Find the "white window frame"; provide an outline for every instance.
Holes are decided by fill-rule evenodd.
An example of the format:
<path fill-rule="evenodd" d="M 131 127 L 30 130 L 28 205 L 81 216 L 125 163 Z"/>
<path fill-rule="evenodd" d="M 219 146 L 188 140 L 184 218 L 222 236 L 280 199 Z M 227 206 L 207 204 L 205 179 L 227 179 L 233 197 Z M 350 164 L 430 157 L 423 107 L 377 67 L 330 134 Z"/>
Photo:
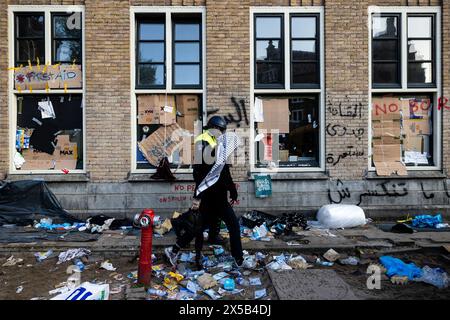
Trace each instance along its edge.
<path fill-rule="evenodd" d="M 8 41 L 9 63 L 10 68 L 15 65 L 15 30 L 14 13 L 19 12 L 44 12 L 45 21 L 45 63 L 51 63 L 52 59 L 52 25 L 51 14 L 54 12 L 80 12 L 82 15 L 82 67 L 83 85 L 82 89 L 72 89 L 68 88 L 66 92 L 64 89 L 50 89 L 48 93 L 46 90 L 34 90 L 31 94 L 82 94 L 82 110 L 83 154 L 83 169 L 70 170 L 69 174 L 81 174 L 86 173 L 87 154 L 86 151 L 86 118 L 85 114 L 86 74 L 85 51 L 85 7 L 82 5 L 8 5 Z M 53 174 L 57 175 L 64 174 L 59 170 L 17 170 L 14 165 L 14 158 L 17 122 L 17 100 L 16 95 L 21 94 L 26 95 L 30 93 L 22 89 L 22 93 L 14 89 L 14 71 L 9 71 L 8 83 L 9 129 L 9 174 L 19 175 L 30 174 Z"/>
<path fill-rule="evenodd" d="M 206 110 L 206 8 L 203 6 L 130 6 L 130 65 L 131 89 L 130 87 L 131 115 L 131 174 L 141 173 L 144 174 L 156 172 L 156 169 L 137 169 L 136 157 L 137 139 L 136 129 L 137 123 L 137 95 L 142 94 L 195 94 L 202 95 L 202 112 L 203 124 L 205 124 L 207 115 Z M 173 74 L 172 65 L 172 24 L 171 13 L 201 13 L 202 29 L 202 89 L 172 89 L 173 83 L 172 78 Z M 144 13 L 165 13 L 165 26 L 166 76 L 166 90 L 162 89 L 136 89 L 136 14 L 141 14 Z M 171 169 L 175 173 L 191 173 L 193 169 L 183 168 Z"/>
<path fill-rule="evenodd" d="M 442 164 L 442 142 L 441 138 L 442 122 L 442 112 L 439 112 L 437 108 L 438 98 L 442 96 L 442 77 L 441 72 L 442 64 L 441 51 L 442 45 L 441 41 L 442 37 L 441 30 L 441 7 L 437 6 L 421 6 L 401 7 L 397 6 L 389 7 L 369 6 L 368 11 L 368 30 L 369 42 L 368 54 L 369 58 L 368 73 L 369 77 L 368 116 L 368 155 L 368 170 L 372 172 L 376 170 L 372 163 L 372 95 L 380 93 L 390 93 L 407 94 L 411 93 L 418 94 L 433 94 L 433 140 L 433 154 L 434 166 L 406 166 L 408 171 L 432 171 L 441 170 Z M 378 88 L 374 89 L 372 86 L 372 15 L 378 13 L 388 13 L 401 14 L 401 47 L 402 51 L 401 62 L 402 88 Z M 416 13 L 429 14 L 435 14 L 436 34 L 435 56 L 436 62 L 435 66 L 436 70 L 436 87 L 432 88 L 408 88 L 407 71 L 407 66 L 408 62 L 406 46 L 407 40 L 407 15 Z"/>
<path fill-rule="evenodd" d="M 256 162 L 255 142 L 254 140 L 255 136 L 254 111 L 254 97 L 263 94 L 316 94 L 320 97 L 318 98 L 320 115 L 319 132 L 319 143 L 320 167 L 297 167 L 293 168 L 277 167 L 276 172 L 325 172 L 325 132 L 324 128 L 325 120 L 325 63 L 324 54 L 325 50 L 324 31 L 324 6 L 303 6 L 301 7 L 250 7 L 250 42 L 251 46 L 250 53 L 250 146 L 250 167 L 252 173 L 274 173 L 274 170 L 266 168 L 259 168 L 255 166 Z M 254 65 L 254 15 L 264 13 L 279 13 L 284 14 L 284 62 L 285 68 L 284 75 L 285 89 L 255 89 L 254 74 L 255 70 Z M 303 13 L 319 14 L 320 20 L 320 88 L 316 89 L 299 89 L 291 88 L 290 47 L 291 49 L 290 36 L 290 14 Z"/>

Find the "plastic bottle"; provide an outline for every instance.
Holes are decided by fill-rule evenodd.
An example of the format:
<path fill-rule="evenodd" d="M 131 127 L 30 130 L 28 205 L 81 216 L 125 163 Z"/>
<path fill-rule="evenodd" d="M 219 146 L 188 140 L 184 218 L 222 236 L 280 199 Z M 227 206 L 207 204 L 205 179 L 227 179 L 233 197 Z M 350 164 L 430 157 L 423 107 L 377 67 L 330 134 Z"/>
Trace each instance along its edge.
<path fill-rule="evenodd" d="M 223 285 L 225 290 L 229 291 L 233 291 L 235 288 L 235 283 L 233 279 L 229 278 L 224 281 L 224 285 Z"/>
<path fill-rule="evenodd" d="M 166 292 L 162 290 L 151 288 L 147 290 L 147 293 L 150 295 L 155 295 L 161 297 L 163 297 L 167 295 L 167 292 Z"/>
<path fill-rule="evenodd" d="M 317 264 L 324 266 L 332 266 L 335 264 L 332 262 L 322 261 L 322 260 L 318 258 L 316 261 Z"/>
<path fill-rule="evenodd" d="M 80 272 L 83 272 L 85 268 L 85 266 L 81 260 L 80 259 L 76 259 L 74 262 L 75 265 L 79 268 Z"/>

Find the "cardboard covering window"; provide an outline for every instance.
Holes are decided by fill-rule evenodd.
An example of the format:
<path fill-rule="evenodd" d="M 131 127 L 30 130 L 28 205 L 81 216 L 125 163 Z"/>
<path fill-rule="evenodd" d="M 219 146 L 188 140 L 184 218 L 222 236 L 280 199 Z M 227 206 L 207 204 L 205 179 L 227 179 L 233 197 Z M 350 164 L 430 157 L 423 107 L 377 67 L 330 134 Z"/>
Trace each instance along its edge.
<path fill-rule="evenodd" d="M 194 132 L 194 127 L 195 121 L 199 120 L 199 107 L 200 101 L 199 96 L 195 95 L 176 95 L 176 107 L 179 114 L 176 121 L 180 127 L 187 130 L 192 133 Z"/>
<path fill-rule="evenodd" d="M 167 100 L 165 95 L 141 95 L 137 97 L 138 103 L 138 124 L 141 125 L 160 124 L 164 125 L 169 126 L 176 123 L 176 112 L 175 95 L 167 95 Z M 164 106 L 168 106 L 172 107 L 172 112 L 168 112 L 164 111 Z"/>
<path fill-rule="evenodd" d="M 273 130 L 277 130 L 281 133 L 289 133 L 289 117 L 290 113 L 289 108 L 289 99 L 263 99 L 263 106 L 264 122 L 258 122 L 258 129 L 264 129 L 270 132 Z"/>
<path fill-rule="evenodd" d="M 48 66 L 40 65 L 41 66 L 23 67 L 15 70 L 14 75 L 15 90 L 19 88 L 24 89 L 43 90 L 48 86 L 49 89 L 62 89 L 66 88 L 71 89 L 80 89 L 83 85 L 82 81 L 83 79 L 82 69 L 81 65 L 52 65 Z"/>
<path fill-rule="evenodd" d="M 55 150 L 52 154 L 38 151 L 31 148 L 22 151 L 22 156 L 24 157 L 25 161 L 21 168 L 23 170 L 41 170 L 64 169 L 74 170 L 76 168 L 78 156 L 78 148 L 77 143 L 70 142 L 70 138 L 69 135 L 58 135 Z"/>
<path fill-rule="evenodd" d="M 181 146 L 183 142 L 182 137 L 182 130 L 179 125 L 175 123 L 175 124 L 168 126 L 163 126 L 159 128 L 148 137 L 142 141 L 138 143 L 139 150 L 140 150 L 149 163 L 156 167 L 158 166 L 161 159 L 166 156 L 169 157 L 173 154 L 174 150 L 175 150 Z"/>
<path fill-rule="evenodd" d="M 376 169 L 377 174 L 381 176 L 389 176 L 392 174 L 402 175 L 407 175 L 406 167 L 401 161 L 401 102 L 398 98 L 384 97 L 382 98 L 373 98 L 372 112 L 373 154 L 372 159 Z"/>

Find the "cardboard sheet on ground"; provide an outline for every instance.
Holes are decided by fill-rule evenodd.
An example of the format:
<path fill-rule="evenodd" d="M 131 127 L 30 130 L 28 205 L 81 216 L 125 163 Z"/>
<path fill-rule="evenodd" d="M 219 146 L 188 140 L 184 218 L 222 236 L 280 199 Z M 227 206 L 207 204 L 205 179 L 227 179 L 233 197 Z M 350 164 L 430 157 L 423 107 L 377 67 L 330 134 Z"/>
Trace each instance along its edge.
<path fill-rule="evenodd" d="M 172 155 L 173 151 L 177 148 L 182 141 L 181 134 L 182 130 L 179 125 L 175 123 L 175 124 L 165 127 L 161 127 L 144 140 L 138 143 L 139 149 L 147 160 L 154 166 L 158 166 L 160 161 L 163 157 Z"/>
<path fill-rule="evenodd" d="M 289 106 L 289 99 L 263 99 L 263 106 L 264 122 L 258 122 L 258 130 L 266 129 L 269 133 L 272 130 L 279 130 L 279 133 L 289 133 L 289 113 L 290 115 Z"/>

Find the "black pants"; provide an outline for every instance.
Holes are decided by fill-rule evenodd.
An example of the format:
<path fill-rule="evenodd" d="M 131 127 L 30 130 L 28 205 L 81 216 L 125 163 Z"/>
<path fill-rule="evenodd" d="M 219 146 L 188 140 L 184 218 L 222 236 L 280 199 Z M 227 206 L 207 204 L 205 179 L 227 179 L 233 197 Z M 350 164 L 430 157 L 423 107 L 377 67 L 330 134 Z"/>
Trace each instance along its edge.
<path fill-rule="evenodd" d="M 237 260 L 241 260 L 243 256 L 240 232 L 240 228 L 238 220 L 231 206 L 228 202 L 224 203 L 210 203 L 201 201 L 200 209 L 202 220 L 202 226 L 201 231 L 196 234 L 189 232 L 185 233 L 177 239 L 177 246 L 184 249 L 195 237 L 195 243 L 196 259 L 199 260 L 201 255 L 201 251 L 203 246 L 203 231 L 210 227 L 214 221 L 221 220 L 225 223 L 229 232 L 231 252 L 232 256 Z M 209 231 L 212 232 L 218 232 L 217 228 Z M 209 235 L 210 239 L 212 239 L 210 233 Z"/>

